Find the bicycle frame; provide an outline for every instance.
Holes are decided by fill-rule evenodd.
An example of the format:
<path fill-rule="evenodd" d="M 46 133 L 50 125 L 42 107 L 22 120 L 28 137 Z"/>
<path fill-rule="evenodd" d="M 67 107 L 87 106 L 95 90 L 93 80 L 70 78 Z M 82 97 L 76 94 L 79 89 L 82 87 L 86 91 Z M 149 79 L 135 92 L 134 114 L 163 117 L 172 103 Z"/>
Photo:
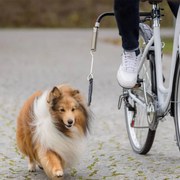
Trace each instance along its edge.
<path fill-rule="evenodd" d="M 177 140 L 177 144 L 180 150 L 179 129 L 179 125 L 177 121 L 174 113 L 177 113 L 176 108 L 173 103 L 179 103 L 174 101 L 174 98 L 176 101 L 176 92 L 178 87 L 180 86 L 176 87 L 176 77 L 175 71 L 177 62 L 179 63 L 180 51 L 180 7 L 178 13 L 176 20 L 175 31 L 174 35 L 173 48 L 169 77 L 170 77 L 168 87 L 166 88 L 163 81 L 162 54 L 162 45 L 160 33 L 160 21 L 161 15 L 159 5 L 157 1 L 153 1 L 152 8 L 152 12 L 140 12 L 140 17 L 144 17 L 141 22 L 148 20 L 152 20 L 153 24 L 153 29 L 144 24 L 140 24 L 140 32 L 142 33 L 143 43 L 144 43 L 143 50 L 139 66 L 137 83 L 135 87 L 131 89 L 124 88 L 123 93 L 119 97 L 118 105 L 118 109 L 120 109 L 123 100 L 125 105 L 126 122 L 128 133 L 129 139 L 132 147 L 134 151 L 140 154 L 146 154 L 150 149 L 154 140 L 156 129 L 159 121 L 171 110 L 171 115 L 175 117 L 175 127 Z M 96 21 L 95 25 L 93 29 L 93 34 L 91 48 L 92 61 L 91 66 L 92 70 L 93 58 L 93 54 L 96 50 L 97 39 L 98 35 L 98 30 L 100 26 L 100 22 L 104 17 L 109 16 L 115 16 L 114 12 L 105 12 L 98 17 Z M 144 122 L 144 117 L 147 121 L 145 127 L 141 122 L 141 118 Z M 151 67 L 147 68 L 150 72 L 146 71 L 146 60 Z M 137 113 L 142 107 L 143 113 L 141 117 L 141 112 Z M 143 134 L 144 129 L 148 129 L 147 130 L 144 137 Z M 141 133 L 144 138 L 141 143 Z M 137 119 L 137 125 L 135 125 L 135 119 Z M 140 132 L 138 131 L 136 135 L 137 128 Z M 148 61 L 154 61 L 151 63 Z M 177 69 L 177 70 L 179 74 L 179 69 Z M 147 89 L 150 89 L 149 93 Z M 148 42 L 146 41 L 151 38 Z"/>
<path fill-rule="evenodd" d="M 179 9 L 176 21 L 173 48 L 172 58 L 170 72 L 170 78 L 168 86 L 166 89 L 163 83 L 163 78 L 162 74 L 163 74 L 162 66 L 162 62 L 161 51 L 162 47 L 160 33 L 160 22 L 159 24 L 160 19 L 159 8 L 158 4 L 156 4 L 151 6 L 153 6 L 154 17 L 153 20 L 153 36 L 150 40 L 146 46 L 141 58 L 139 69 L 139 72 L 145 59 L 150 49 L 154 47 L 155 57 L 156 69 L 157 89 L 158 106 L 156 110 L 157 110 L 158 116 L 163 116 L 166 112 L 168 108 L 171 97 L 172 90 L 173 86 L 173 82 L 175 67 L 176 63 L 177 53 L 179 51 L 180 45 L 180 7 Z M 152 46 L 153 44 L 154 42 L 154 46 Z"/>
<path fill-rule="evenodd" d="M 170 103 L 173 85 L 173 81 L 176 62 L 177 55 L 178 51 L 180 54 L 180 9 L 179 7 L 178 14 L 176 20 L 174 39 L 173 44 L 173 48 L 171 64 L 170 73 L 170 78 L 168 86 L 166 89 L 163 83 L 163 78 L 162 73 L 163 75 L 162 64 L 162 59 L 161 55 L 162 46 L 160 32 L 160 18 L 161 18 L 159 5 L 158 4 L 158 3 L 152 5 L 152 11 L 153 15 L 151 13 L 142 12 L 141 11 L 140 16 L 148 16 L 153 17 L 153 35 L 146 46 L 141 57 L 140 63 L 138 71 L 140 71 L 145 60 L 150 50 L 153 50 L 155 53 L 156 74 L 157 86 L 157 105 L 156 109 L 158 117 L 163 117 L 166 113 L 168 109 Z M 108 12 L 101 14 L 97 19 L 95 25 L 93 29 L 93 34 L 91 48 L 91 52 L 97 51 L 96 50 L 97 38 L 98 34 L 98 30 L 100 26 L 100 21 L 106 16 L 114 16 L 114 12 Z M 128 93 L 134 101 L 138 103 L 143 107 L 147 108 L 148 106 L 147 102 L 143 102 L 139 100 L 138 99 L 138 98 L 131 93 L 131 88 L 130 90 L 129 88 Z"/>

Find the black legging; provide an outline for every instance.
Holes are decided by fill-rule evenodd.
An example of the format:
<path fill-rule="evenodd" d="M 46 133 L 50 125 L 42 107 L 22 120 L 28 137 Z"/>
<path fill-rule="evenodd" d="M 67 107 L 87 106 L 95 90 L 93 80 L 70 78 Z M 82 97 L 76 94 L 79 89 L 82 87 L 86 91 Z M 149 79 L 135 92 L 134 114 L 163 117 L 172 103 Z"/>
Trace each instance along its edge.
<path fill-rule="evenodd" d="M 139 31 L 139 0 L 114 0 L 114 10 L 117 23 L 119 31 L 120 36 L 121 34 L 122 40 L 122 45 L 125 50 L 133 50 L 138 48 L 139 44 L 138 45 Z M 177 16 L 178 9 L 179 7 L 179 3 L 172 2 L 168 2 L 169 5 L 174 15 Z"/>
<path fill-rule="evenodd" d="M 171 10 L 173 13 L 176 18 L 177 16 L 179 5 L 180 3 L 176 2 L 168 2 L 169 6 L 170 6 Z"/>

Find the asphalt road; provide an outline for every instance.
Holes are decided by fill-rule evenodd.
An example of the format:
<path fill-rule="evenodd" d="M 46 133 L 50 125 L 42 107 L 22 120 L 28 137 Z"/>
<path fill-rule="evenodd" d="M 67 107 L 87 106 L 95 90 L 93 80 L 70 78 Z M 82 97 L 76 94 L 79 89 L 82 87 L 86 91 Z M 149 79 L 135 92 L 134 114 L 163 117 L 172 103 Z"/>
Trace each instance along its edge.
<path fill-rule="evenodd" d="M 38 89 L 44 90 L 58 84 L 67 83 L 81 90 L 87 98 L 88 85 L 87 76 L 89 73 L 91 57 L 89 53 L 92 33 L 89 29 L 85 30 L 75 29 L 68 30 L 64 29 L 43 30 L 39 29 L 16 29 L 12 30 L 2 29 L 0 31 L 0 179 L 37 180 L 43 180 L 47 179 L 43 171 L 39 169 L 34 173 L 29 173 L 27 169 L 27 161 L 17 150 L 15 141 L 16 119 L 21 106 L 28 96 Z M 88 146 L 80 161 L 73 169 L 66 169 L 64 179 L 71 180 L 93 180 L 97 179 L 118 180 L 122 179 L 131 180 L 145 179 L 150 180 L 180 179 L 180 153 L 174 140 L 175 131 L 174 133 L 173 119 L 168 116 L 164 122 L 160 122 L 152 149 L 146 156 L 141 156 L 134 153 L 129 144 L 126 131 L 123 110 L 118 111 L 117 106 L 118 97 L 122 90 L 118 85 L 116 78 L 116 74 L 121 58 L 121 47 L 107 42 L 110 39 L 119 37 L 117 30 L 100 30 L 98 46 L 98 50 L 94 56 L 94 86 L 93 101 L 91 107 L 93 113 L 93 117 L 91 128 L 91 133 L 88 139 Z M 164 68 L 166 74 L 170 58 L 166 57 Z"/>

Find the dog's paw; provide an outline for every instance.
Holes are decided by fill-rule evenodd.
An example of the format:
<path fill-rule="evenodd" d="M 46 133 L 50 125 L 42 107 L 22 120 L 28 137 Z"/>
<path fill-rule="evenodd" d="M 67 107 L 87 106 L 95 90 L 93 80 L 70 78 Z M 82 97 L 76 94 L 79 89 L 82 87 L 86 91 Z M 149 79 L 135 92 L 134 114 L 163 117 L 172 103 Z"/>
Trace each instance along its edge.
<path fill-rule="evenodd" d="M 31 172 L 35 172 L 36 170 L 36 164 L 32 163 L 28 164 L 28 171 Z"/>
<path fill-rule="evenodd" d="M 63 172 L 62 170 L 55 170 L 53 174 L 55 178 L 56 177 L 62 177 L 64 173 Z"/>
<path fill-rule="evenodd" d="M 38 165 L 39 169 L 44 170 L 44 168 L 40 165 Z"/>

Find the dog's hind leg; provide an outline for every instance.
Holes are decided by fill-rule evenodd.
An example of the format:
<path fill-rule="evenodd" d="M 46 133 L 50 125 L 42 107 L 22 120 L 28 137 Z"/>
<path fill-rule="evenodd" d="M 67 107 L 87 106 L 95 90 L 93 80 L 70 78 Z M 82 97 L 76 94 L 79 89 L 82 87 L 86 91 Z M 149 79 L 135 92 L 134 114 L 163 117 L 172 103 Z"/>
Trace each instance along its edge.
<path fill-rule="evenodd" d="M 47 175 L 51 178 L 62 177 L 63 175 L 63 166 L 61 158 L 54 152 L 50 150 L 45 151 L 47 152 L 41 153 L 39 155 L 40 162 L 43 168 Z"/>
<path fill-rule="evenodd" d="M 29 156 L 28 159 L 28 168 L 29 172 L 35 172 L 36 170 L 36 164 Z"/>

